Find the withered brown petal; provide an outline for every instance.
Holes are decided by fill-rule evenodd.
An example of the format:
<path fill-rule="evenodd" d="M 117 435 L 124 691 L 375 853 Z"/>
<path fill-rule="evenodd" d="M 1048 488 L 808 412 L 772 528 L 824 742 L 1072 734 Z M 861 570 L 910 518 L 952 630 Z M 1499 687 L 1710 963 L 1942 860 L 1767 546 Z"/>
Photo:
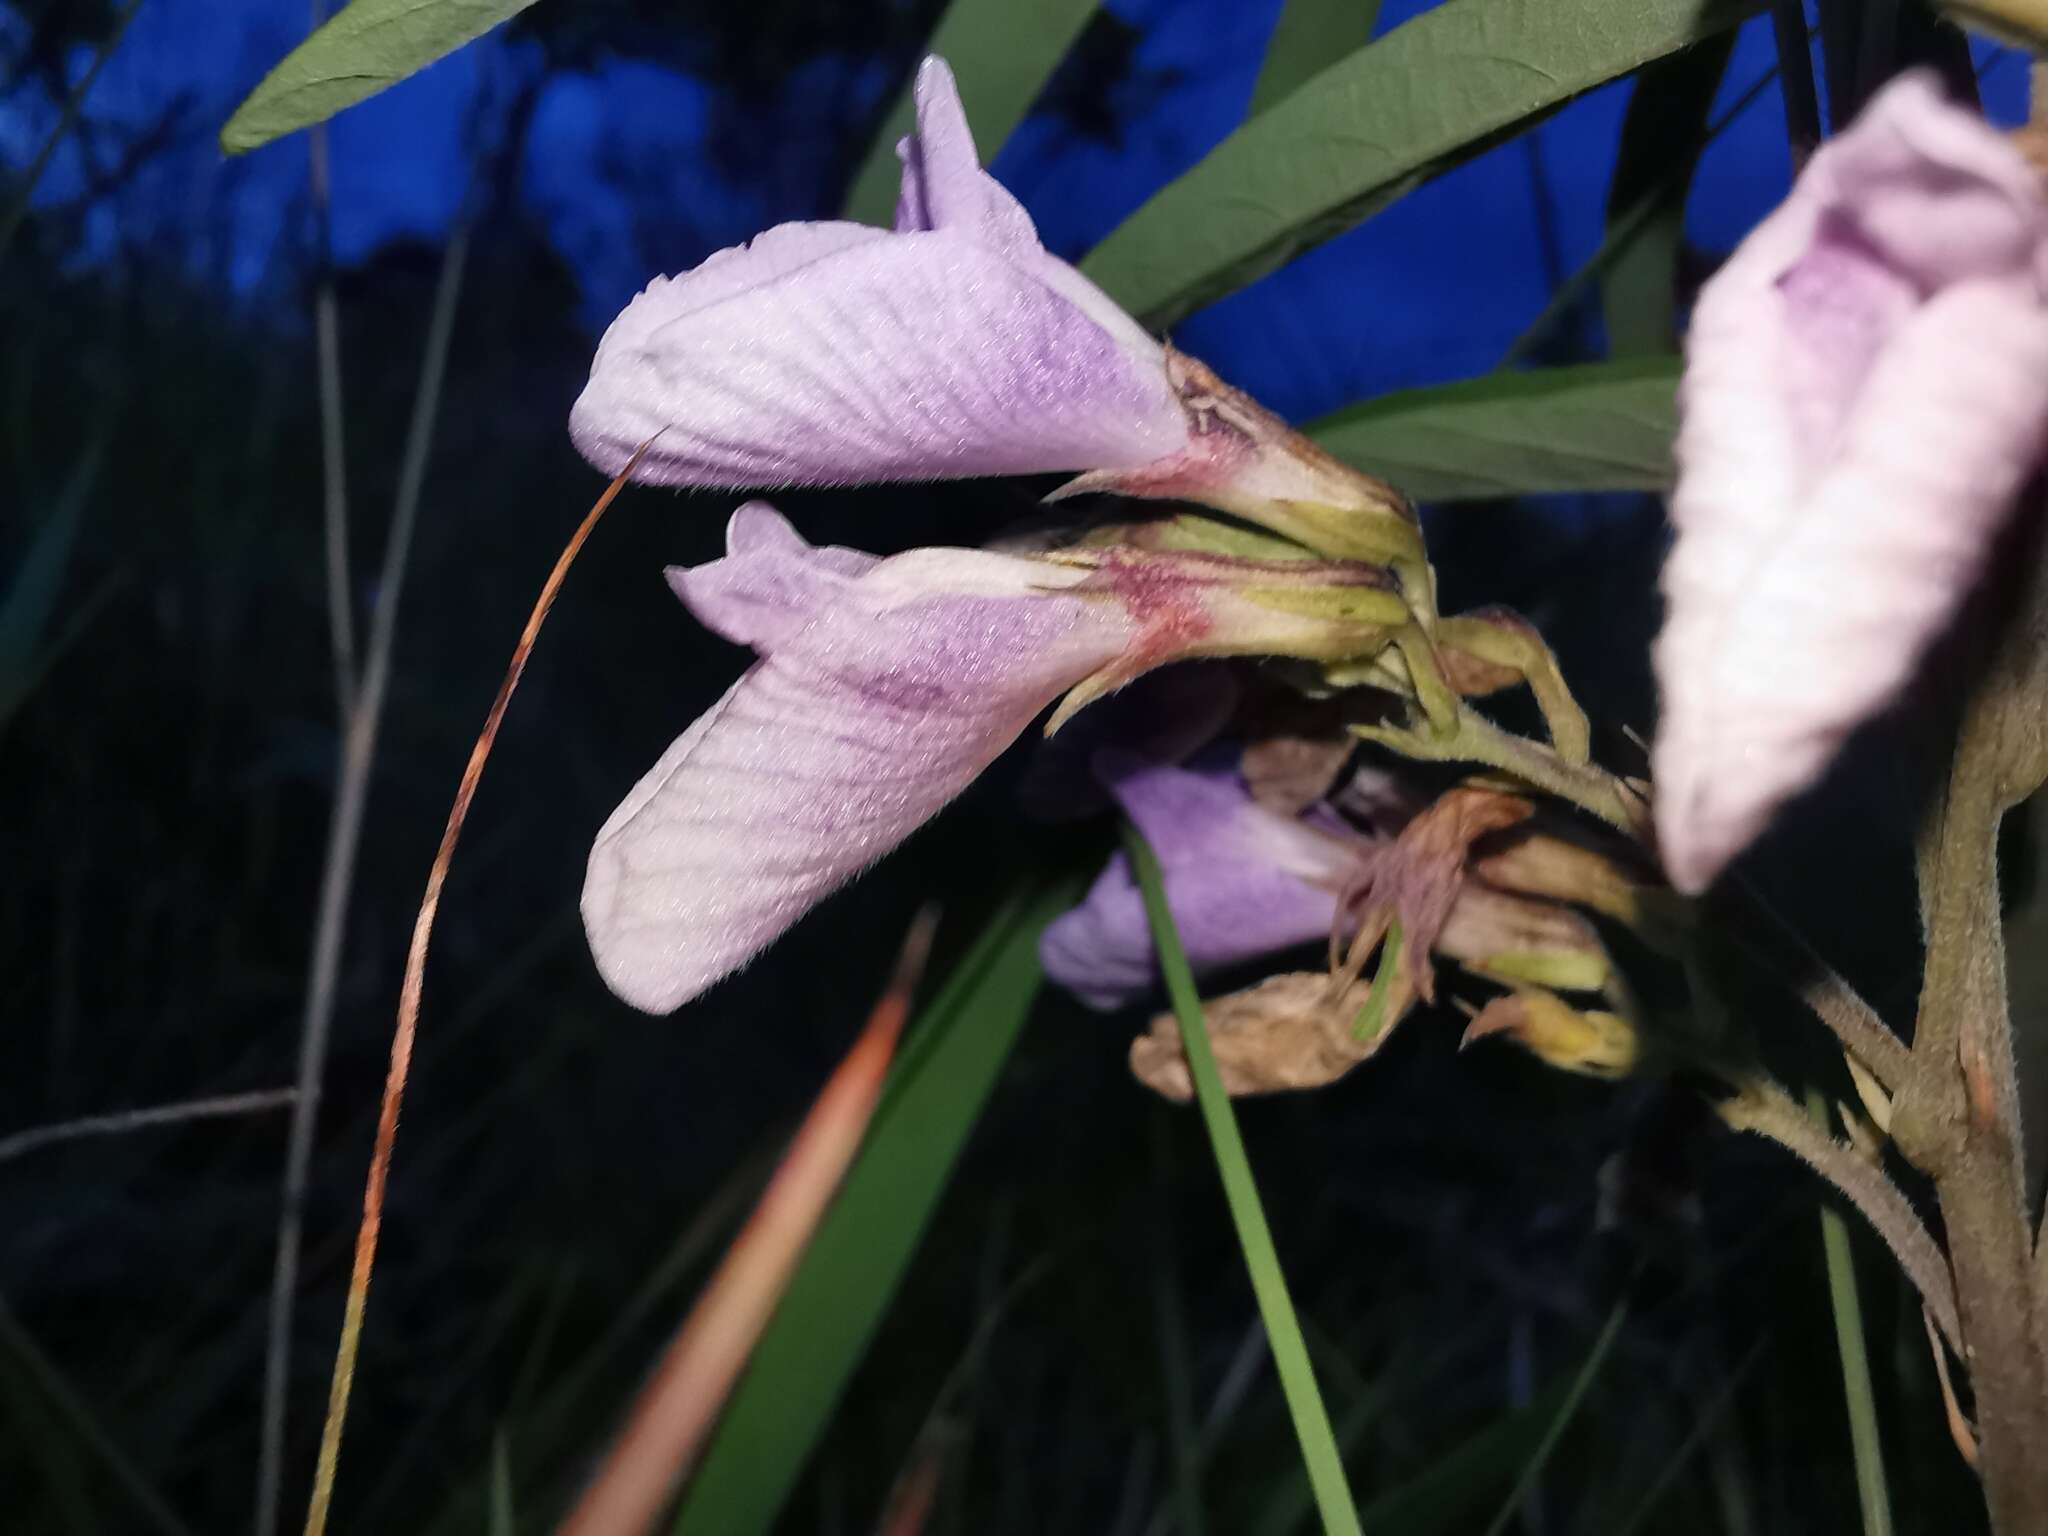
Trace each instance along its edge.
<path fill-rule="evenodd" d="M 1330 1083 L 1376 1052 L 1391 1030 L 1384 1027 L 1368 1039 L 1353 1032 L 1371 991 L 1364 979 L 1337 990 L 1323 972 L 1280 973 L 1248 989 L 1205 1002 L 1204 1018 L 1222 1082 L 1231 1096 L 1313 1088 Z M 1176 1016 L 1165 1012 L 1131 1043 L 1130 1066 L 1138 1080 L 1170 1100 L 1184 1103 L 1193 1097 L 1192 1081 Z"/>

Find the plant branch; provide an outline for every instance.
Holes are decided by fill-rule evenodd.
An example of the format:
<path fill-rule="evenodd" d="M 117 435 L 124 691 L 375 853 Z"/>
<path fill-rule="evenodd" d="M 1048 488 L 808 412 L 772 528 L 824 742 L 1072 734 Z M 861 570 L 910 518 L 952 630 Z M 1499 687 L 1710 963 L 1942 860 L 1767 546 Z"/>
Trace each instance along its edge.
<path fill-rule="evenodd" d="M 296 1096 L 294 1088 L 278 1088 L 194 1099 L 144 1108 L 82 1117 L 13 1133 L 0 1139 L 0 1162 L 55 1144 L 95 1136 L 124 1134 L 132 1131 L 201 1120 L 265 1112 L 292 1104 Z"/>
<path fill-rule="evenodd" d="M 321 122 L 309 130 L 309 180 L 316 224 L 316 258 L 319 274 L 315 297 L 315 331 L 323 490 L 323 518 L 327 606 L 338 711 L 345 727 L 355 704 L 356 668 L 338 310 L 331 246 L 331 186 L 327 125 Z M 314 0 L 314 26 L 319 26 L 325 5 Z"/>
<path fill-rule="evenodd" d="M 59 146 L 76 125 L 87 97 L 105 65 L 112 56 L 141 6 L 142 0 L 132 0 L 118 16 L 88 67 L 68 95 L 58 118 L 24 175 L 19 190 L 0 217 L 0 257 L 4 255 L 29 209 L 35 187 Z"/>
<path fill-rule="evenodd" d="M 1846 1050 L 1888 1091 L 1898 1092 L 1911 1072 L 1911 1052 L 1906 1043 L 1844 978 L 1830 967 L 1748 881 L 1736 873 L 1722 885 L 1735 898 L 1724 912 L 1731 933 L 1749 953 L 1789 986 Z"/>
<path fill-rule="evenodd" d="M 1427 726 L 1417 729 L 1353 724 L 1351 733 L 1418 761 L 1467 762 L 1499 770 L 1574 805 L 1640 842 L 1648 839 L 1647 803 L 1626 782 L 1594 763 L 1571 764 L 1548 746 L 1508 733 L 1459 700 L 1454 731 L 1437 736 Z"/>
<path fill-rule="evenodd" d="M 1758 1134 L 1790 1151 L 1857 1208 L 1890 1249 L 1943 1334 L 1961 1353 L 1962 1347 L 1955 1289 L 1946 1257 L 1904 1195 L 1883 1171 L 1849 1144 L 1828 1134 L 1775 1082 L 1757 1073 L 1734 1081 L 1735 1094 L 1717 1105 L 1717 1112 L 1732 1129 Z"/>
<path fill-rule="evenodd" d="M 2048 1355 L 2044 1352 L 2031 1233 L 2025 1206 L 2014 1056 L 2006 992 L 1996 853 L 1999 825 L 2010 801 L 2007 727 L 2015 695 L 2005 684 L 2009 657 L 2001 657 L 1970 700 L 1944 797 L 1932 817 L 1922 865 L 1928 948 L 1909 1084 L 1895 1101 L 1893 1133 L 1903 1152 L 1933 1177 L 1948 1235 L 1977 1408 L 1982 1478 L 1996 1531 L 2048 1530 L 2048 1470 L 2038 1455 L 2048 1436 Z"/>

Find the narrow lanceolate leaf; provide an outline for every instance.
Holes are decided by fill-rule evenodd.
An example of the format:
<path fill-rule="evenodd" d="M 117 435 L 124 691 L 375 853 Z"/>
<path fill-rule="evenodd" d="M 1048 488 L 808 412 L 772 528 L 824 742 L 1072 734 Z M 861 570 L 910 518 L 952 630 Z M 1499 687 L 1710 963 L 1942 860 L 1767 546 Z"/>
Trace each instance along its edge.
<path fill-rule="evenodd" d="M 1472 500 L 1535 493 L 1665 489 L 1671 482 L 1678 359 L 1663 357 L 1486 375 L 1450 385 L 1392 393 L 1309 422 L 1305 431 L 1333 454 L 1399 486 L 1417 500 Z"/>
<path fill-rule="evenodd" d="M 914 927 L 895 977 L 864 1030 L 815 1101 L 765 1192 L 664 1355 L 591 1483 L 561 1527 L 561 1536 L 639 1536 L 654 1523 L 691 1466 L 859 1146 L 886 1076 L 929 942 L 931 920 L 921 917 Z"/>
<path fill-rule="evenodd" d="M 949 62 L 968 108 L 969 127 L 986 163 L 1033 104 L 1049 76 L 1097 9 L 1098 0 L 952 0 L 925 49 Z M 915 126 L 912 81 L 907 80 L 854 178 L 845 206 L 845 217 L 869 224 L 887 224 L 896 201 L 898 180 L 897 142 Z"/>
<path fill-rule="evenodd" d="M 1254 116 L 1282 100 L 1315 75 L 1369 42 L 1379 10 L 1378 0 L 1285 0 L 1253 90 L 1247 116 Z"/>
<path fill-rule="evenodd" d="M 1686 193 L 1710 134 L 1708 118 L 1735 40 L 1732 30 L 1646 67 L 1635 84 L 1624 123 L 1608 201 L 1607 220 L 1610 237 L 1622 224 L 1632 226 L 1632 238 L 1623 241 L 1602 279 L 1602 301 L 1610 357 L 1674 352 L 1677 344 L 1677 275 Z"/>
<path fill-rule="evenodd" d="M 1086 259 L 1082 270 L 1132 312 L 1163 325 L 1261 276 L 1308 248 L 1368 218 L 1418 183 L 1454 165 L 1581 92 L 1733 25 L 1758 4 L 1753 0 L 1446 0 L 1323 72 L 1239 129 L 1189 171 L 1160 191 Z"/>
<path fill-rule="evenodd" d="M 903 1044 L 861 1150 L 755 1350 L 688 1489 L 675 1528 L 676 1536 L 749 1536 L 771 1527 L 886 1309 L 910 1261 L 955 1162 L 1017 1037 L 1038 988 L 1037 940 L 1046 923 L 1071 900 L 1071 888 L 1059 885 L 1008 901 L 927 1007 Z"/>
<path fill-rule="evenodd" d="M 238 154 L 325 119 L 413 74 L 527 8 L 535 0 L 352 0 L 274 67 L 235 111 L 219 135 L 223 151 Z"/>

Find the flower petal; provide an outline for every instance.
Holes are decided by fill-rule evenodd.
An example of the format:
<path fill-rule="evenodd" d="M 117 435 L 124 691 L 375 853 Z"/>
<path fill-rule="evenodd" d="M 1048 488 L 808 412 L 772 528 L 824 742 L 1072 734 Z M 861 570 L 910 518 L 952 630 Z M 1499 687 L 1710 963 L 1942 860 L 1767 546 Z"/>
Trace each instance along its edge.
<path fill-rule="evenodd" d="M 1197 976 L 1328 936 L 1335 912 L 1337 891 L 1359 868 L 1359 851 L 1345 841 L 1257 807 L 1234 772 L 1149 764 L 1124 754 L 1103 753 L 1099 759 L 1106 783 L 1160 858 L 1167 901 L 1191 966 Z M 1080 905 L 1048 925 L 1039 950 L 1047 975 L 1091 1007 L 1109 1011 L 1145 996 L 1159 979 L 1149 922 L 1127 858 L 1115 855 Z"/>
<path fill-rule="evenodd" d="M 1655 654 L 1664 703 L 1654 758 L 1658 833 L 1667 872 L 1681 891 L 1701 890 L 1788 799 L 1817 780 L 1849 732 L 1892 699 L 1980 573 L 1986 553 L 2048 441 L 2048 322 L 2037 268 L 2048 245 L 2048 208 L 2021 155 L 1979 120 L 1942 102 L 1926 80 L 1908 79 L 1885 92 L 1858 123 L 1814 159 L 1787 205 L 1761 226 L 1701 296 L 1689 345 L 1672 516 L 1681 533 L 1663 577 L 1669 614 Z"/>
<path fill-rule="evenodd" d="M 736 511 L 728 526 L 728 555 L 696 567 L 671 567 L 666 574 L 672 588 L 697 619 L 725 639 L 764 650 L 775 648 L 879 562 L 878 557 L 843 547 L 809 545 L 781 513 L 765 502 L 750 502 Z"/>
<path fill-rule="evenodd" d="M 1040 275 L 954 229 L 900 235 L 831 225 L 785 227 L 638 297 L 607 332 L 570 421 L 575 445 L 597 467 L 616 474 L 643 441 L 654 440 L 634 474 L 641 482 L 676 485 L 762 486 L 940 478 L 1142 464 L 1176 450 L 1186 438 L 1186 418 L 1160 370 L 1146 367 Z M 707 272 L 719 296 L 700 304 L 694 287 Z M 740 284 L 759 251 L 757 281 Z"/>
<path fill-rule="evenodd" d="M 917 113 L 917 131 L 899 142 L 897 153 L 904 166 L 894 227 L 899 232 L 956 229 L 972 235 L 994 249 L 1026 261 L 1043 253 L 1033 222 L 1016 198 L 982 169 L 953 75 L 945 60 L 932 55 L 921 63 L 914 88 Z"/>
<path fill-rule="evenodd" d="M 964 550 L 917 550 L 850 575 L 831 552 L 777 549 L 787 534 L 755 512 L 735 521 L 728 577 L 699 585 L 693 572 L 678 580 L 688 602 L 759 645 L 765 656 L 667 751 L 597 834 L 581 903 L 591 949 L 609 986 L 626 1001 L 649 1012 L 670 1012 L 746 962 L 831 891 L 883 855 L 962 790 L 1054 696 L 1102 665 L 1128 642 L 1132 626 L 1118 605 L 1059 589 L 1085 574 L 1034 561 Z M 788 620 L 808 605 L 809 622 Z"/>

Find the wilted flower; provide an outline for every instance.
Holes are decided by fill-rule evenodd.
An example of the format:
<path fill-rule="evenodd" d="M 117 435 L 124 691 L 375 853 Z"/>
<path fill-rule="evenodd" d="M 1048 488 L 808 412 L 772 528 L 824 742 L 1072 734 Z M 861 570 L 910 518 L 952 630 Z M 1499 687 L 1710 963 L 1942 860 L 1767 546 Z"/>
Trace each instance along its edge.
<path fill-rule="evenodd" d="M 929 58 L 916 79 L 918 130 L 900 145 L 904 177 L 893 231 L 840 222 L 782 224 L 638 295 L 607 330 L 569 424 L 575 444 L 596 467 L 615 474 L 651 439 L 632 476 L 645 483 L 738 488 L 914 480 L 1056 471 L 1097 471 L 1072 487 L 1201 501 L 1270 525 L 1327 554 L 1400 564 L 1412 589 L 1424 594 L 1420 532 L 1411 508 L 1394 490 L 1335 461 L 1190 358 L 1168 351 L 1079 272 L 1044 249 L 1023 206 L 981 169 L 951 74 L 942 60 Z"/>
<path fill-rule="evenodd" d="M 1432 984 L 1411 967 L 1429 968 L 1431 950 L 1481 975 L 1577 989 L 1598 990 L 1609 976 L 1605 951 L 1587 921 L 1564 906 L 1495 889 L 1463 873 L 1467 843 L 1444 845 L 1426 822 L 1406 844 L 1383 829 L 1358 829 L 1324 806 L 1296 819 L 1257 805 L 1236 770 L 1227 766 L 1175 767 L 1104 754 L 1101 765 L 1107 784 L 1159 858 L 1167 903 L 1192 970 L 1199 977 L 1313 942 L 1325 942 L 1346 920 L 1347 894 L 1372 889 L 1375 873 L 1385 870 L 1390 890 L 1411 892 L 1420 881 L 1442 896 L 1443 913 L 1412 914 L 1421 958 L 1396 968 L 1391 994 L 1383 1000 L 1382 1029 L 1391 1027 Z M 1157 985 L 1158 972 L 1149 923 L 1128 860 L 1117 854 L 1079 905 L 1049 926 L 1040 945 L 1047 976 L 1091 1006 L 1108 1011 L 1142 999 Z M 1356 972 L 1323 980 L 1332 999 L 1343 993 Z M 1303 1027 L 1321 1028 L 1307 1009 L 1291 1009 Z M 1443 854 L 1425 876 L 1425 845 Z"/>
<path fill-rule="evenodd" d="M 1680 891 L 1702 890 L 1786 800 L 1818 779 L 1848 733 L 1893 698 L 1970 587 L 2048 436 L 2048 211 L 2039 177 L 2017 149 L 1975 116 L 1943 101 L 1931 76 L 1911 75 L 1886 88 L 1848 130 L 1813 156 L 1787 201 L 1747 238 L 1699 298 L 1688 342 L 1672 516 L 1680 534 L 1663 579 L 1670 612 L 1655 653 L 1664 706 L 1654 758 L 1656 824 L 1666 869 Z"/>
<path fill-rule="evenodd" d="M 1288 972 L 1269 977 L 1257 985 L 1204 1004 L 1204 1022 L 1223 1087 L 1232 1096 L 1319 1087 L 1336 1080 L 1376 1052 L 1387 1036 L 1385 1028 L 1368 1032 L 1361 1025 L 1371 987 L 1362 980 L 1337 988 L 1323 972 Z M 1164 1097 L 1183 1103 L 1193 1098 L 1192 1078 L 1175 1015 L 1161 1014 L 1130 1044 L 1129 1061 L 1134 1077 Z"/>

